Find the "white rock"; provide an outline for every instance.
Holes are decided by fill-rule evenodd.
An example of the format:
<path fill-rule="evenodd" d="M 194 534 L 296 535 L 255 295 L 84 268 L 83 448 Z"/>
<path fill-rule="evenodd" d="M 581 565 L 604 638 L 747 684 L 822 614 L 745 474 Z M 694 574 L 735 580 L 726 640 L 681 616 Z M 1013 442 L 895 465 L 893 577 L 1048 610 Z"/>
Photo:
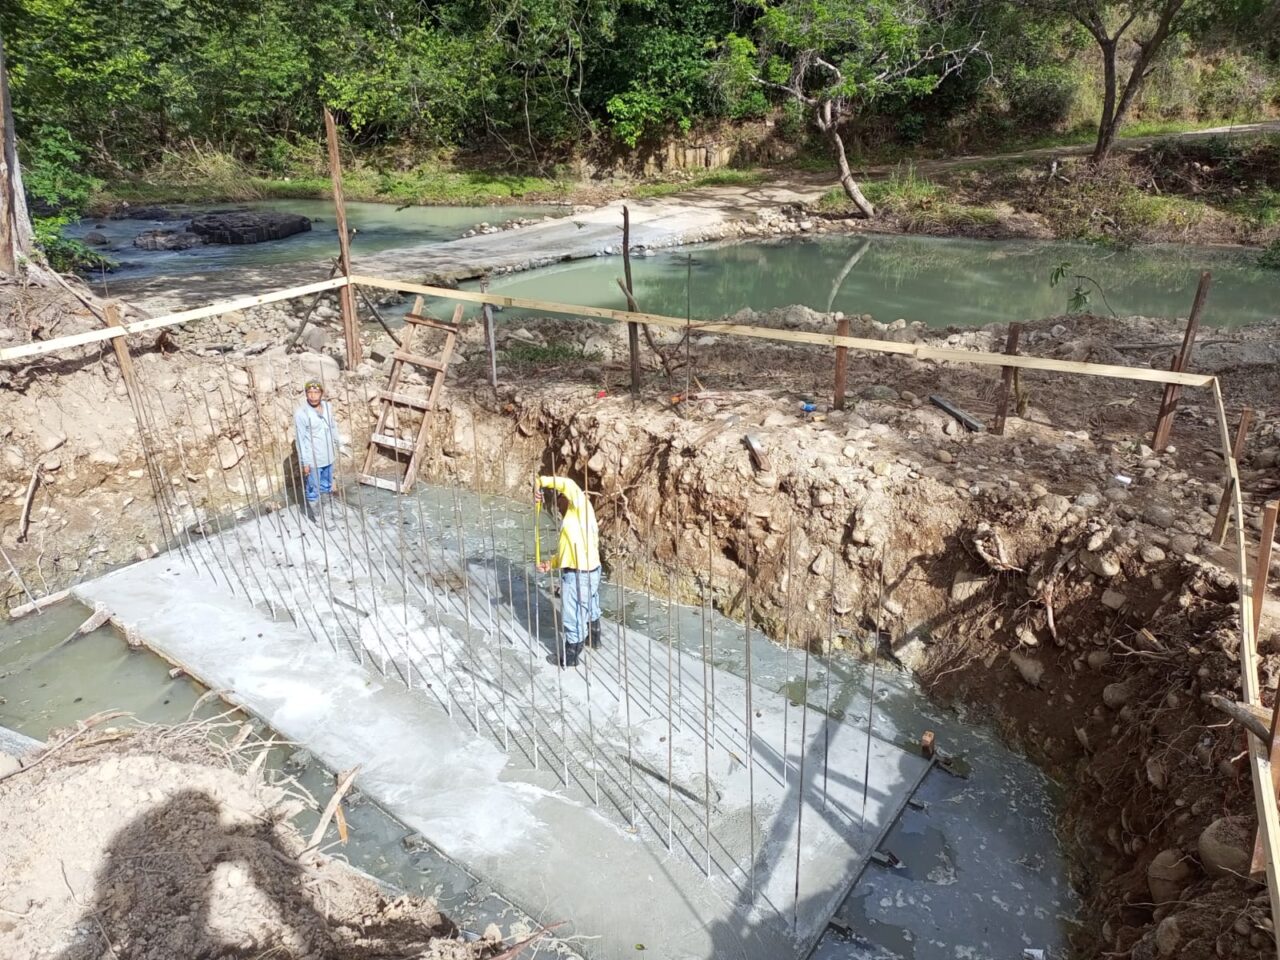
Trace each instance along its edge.
<path fill-rule="evenodd" d="M 1034 687 L 1038 687 L 1044 672 L 1044 664 L 1034 657 L 1015 651 L 1010 654 L 1010 660 L 1025 682 Z"/>

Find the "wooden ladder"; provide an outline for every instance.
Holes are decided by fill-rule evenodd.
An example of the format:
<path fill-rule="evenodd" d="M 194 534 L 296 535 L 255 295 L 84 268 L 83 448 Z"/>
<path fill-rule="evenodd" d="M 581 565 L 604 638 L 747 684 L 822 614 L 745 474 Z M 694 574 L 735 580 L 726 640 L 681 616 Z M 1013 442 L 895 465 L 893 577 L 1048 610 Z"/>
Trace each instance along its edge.
<path fill-rule="evenodd" d="M 450 324 L 423 315 L 423 297 L 417 297 L 410 313 L 406 315 L 401 344 L 394 353 L 387 388 L 379 393 L 382 406 L 371 436 L 362 471 L 358 478 L 361 483 L 399 493 L 407 493 L 415 482 L 427 437 L 428 414 L 434 409 L 442 390 L 447 369 L 458 338 L 463 309 L 461 303 L 456 307 Z M 422 398 L 401 391 L 401 381 L 406 365 L 435 372 L 428 395 Z M 421 411 L 415 440 L 403 439 L 388 430 L 388 420 L 396 408 Z M 444 331 L 445 335 L 443 347 L 437 359 L 415 352 L 414 343 L 415 335 L 419 329 Z M 395 459 L 398 469 L 403 467 L 404 471 L 399 481 L 378 477 L 374 471 L 374 461 L 380 454 Z M 396 417 L 397 433 L 401 424 Z M 408 453 L 407 460 L 401 455 Z"/>

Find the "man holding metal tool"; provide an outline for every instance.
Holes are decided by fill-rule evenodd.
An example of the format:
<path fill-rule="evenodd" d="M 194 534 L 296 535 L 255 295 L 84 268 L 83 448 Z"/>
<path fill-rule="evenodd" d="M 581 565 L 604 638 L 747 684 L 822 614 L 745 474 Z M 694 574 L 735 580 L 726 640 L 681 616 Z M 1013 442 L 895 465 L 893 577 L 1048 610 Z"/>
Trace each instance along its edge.
<path fill-rule="evenodd" d="M 332 407 L 324 398 L 323 386 L 319 380 L 308 380 L 305 385 L 305 399 L 294 412 L 296 444 L 304 486 L 306 516 L 314 522 L 318 522 L 315 508 L 322 494 L 333 494 L 333 465 L 336 460 L 340 440 Z"/>
<path fill-rule="evenodd" d="M 601 575 L 598 526 L 592 505 L 583 490 L 571 479 L 554 476 L 539 476 L 534 502 L 543 503 L 542 488 L 549 488 L 558 494 L 561 521 L 557 553 L 553 561 L 538 561 L 538 569 L 546 573 L 554 566 L 562 572 L 561 598 L 563 629 L 563 645 L 557 659 L 562 667 L 575 667 L 587 640 L 594 649 L 601 644 L 601 611 L 599 594 Z"/>

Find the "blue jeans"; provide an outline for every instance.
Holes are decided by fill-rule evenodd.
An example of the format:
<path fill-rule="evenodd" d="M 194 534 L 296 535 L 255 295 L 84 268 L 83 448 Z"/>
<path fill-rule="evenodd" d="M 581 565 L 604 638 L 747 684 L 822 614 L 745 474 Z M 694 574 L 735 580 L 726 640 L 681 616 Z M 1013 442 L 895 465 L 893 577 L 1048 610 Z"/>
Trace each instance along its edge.
<path fill-rule="evenodd" d="M 601 611 L 599 594 L 602 570 L 598 567 L 590 571 L 567 569 L 562 570 L 561 595 L 565 644 L 581 644 L 587 640 L 589 623 L 600 619 Z"/>
<path fill-rule="evenodd" d="M 332 493 L 332 464 L 321 467 L 312 467 L 309 473 L 304 476 L 304 487 L 306 500 L 311 503 L 316 502 L 319 498 L 320 493 Z"/>

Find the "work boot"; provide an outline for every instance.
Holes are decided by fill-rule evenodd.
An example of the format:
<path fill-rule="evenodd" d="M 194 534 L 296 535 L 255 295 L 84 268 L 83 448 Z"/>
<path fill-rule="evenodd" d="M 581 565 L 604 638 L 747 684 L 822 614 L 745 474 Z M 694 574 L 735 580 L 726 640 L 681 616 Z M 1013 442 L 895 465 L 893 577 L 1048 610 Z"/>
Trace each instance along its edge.
<path fill-rule="evenodd" d="M 578 666 L 580 655 L 583 647 L 582 643 L 573 644 L 565 643 L 563 653 L 563 659 L 561 666 L 570 668 Z"/>
<path fill-rule="evenodd" d="M 312 522 L 318 524 L 319 522 L 314 504 L 309 500 L 304 502 L 304 508 L 306 517 Z"/>
<path fill-rule="evenodd" d="M 597 649 L 601 646 L 602 640 L 602 621 L 598 619 L 589 623 L 589 642 L 591 649 Z"/>

